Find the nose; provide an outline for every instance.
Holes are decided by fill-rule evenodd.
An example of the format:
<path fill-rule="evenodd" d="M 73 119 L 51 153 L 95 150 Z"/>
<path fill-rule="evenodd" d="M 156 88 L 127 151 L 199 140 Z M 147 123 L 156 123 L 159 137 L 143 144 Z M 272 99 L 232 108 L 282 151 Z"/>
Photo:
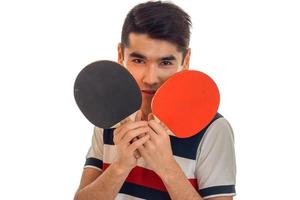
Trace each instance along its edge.
<path fill-rule="evenodd" d="M 159 83 L 159 79 L 158 75 L 159 76 L 157 67 L 154 64 L 152 65 L 147 66 L 147 71 L 146 69 L 143 77 L 143 83 L 150 86 L 154 86 L 158 84 Z"/>

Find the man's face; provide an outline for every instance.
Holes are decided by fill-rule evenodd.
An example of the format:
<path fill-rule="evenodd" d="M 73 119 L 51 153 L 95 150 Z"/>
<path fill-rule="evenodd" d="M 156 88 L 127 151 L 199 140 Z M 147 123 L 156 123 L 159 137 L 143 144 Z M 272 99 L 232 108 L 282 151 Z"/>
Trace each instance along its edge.
<path fill-rule="evenodd" d="M 188 69 L 190 53 L 189 49 L 185 58 L 184 62 L 182 62 L 183 57 L 182 52 L 177 50 L 177 46 L 174 44 L 164 40 L 153 39 L 148 37 L 147 34 L 142 34 L 130 33 L 129 38 L 129 46 L 124 48 L 124 55 L 122 54 L 122 50 L 119 44 L 118 51 L 118 60 L 119 64 L 123 65 L 132 74 L 139 86 L 141 90 L 142 96 L 142 107 L 141 107 L 143 114 L 147 114 L 151 112 L 151 101 L 156 90 L 170 77 L 177 72 L 183 70 Z"/>

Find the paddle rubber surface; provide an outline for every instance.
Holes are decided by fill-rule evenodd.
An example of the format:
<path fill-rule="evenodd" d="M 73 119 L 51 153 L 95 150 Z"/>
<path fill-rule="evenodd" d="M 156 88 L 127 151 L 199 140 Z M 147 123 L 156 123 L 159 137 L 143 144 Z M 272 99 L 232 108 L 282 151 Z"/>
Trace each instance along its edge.
<path fill-rule="evenodd" d="M 89 121 L 96 126 L 102 128 L 109 128 L 127 117 L 141 108 L 142 99 L 140 90 L 133 76 L 122 66 L 117 63 L 110 61 L 98 61 L 90 64 L 83 69 L 78 75 L 75 81 L 74 88 L 74 94 L 75 100 L 80 110 Z"/>
<path fill-rule="evenodd" d="M 220 99 L 219 91 L 214 81 L 206 74 L 195 70 L 185 70 L 175 74 L 166 81 L 157 91 L 153 97 L 151 107 L 152 107 L 152 111 L 157 118 L 161 121 L 179 138 L 185 138 L 193 136 L 203 129 L 213 118 L 217 112 Z"/>

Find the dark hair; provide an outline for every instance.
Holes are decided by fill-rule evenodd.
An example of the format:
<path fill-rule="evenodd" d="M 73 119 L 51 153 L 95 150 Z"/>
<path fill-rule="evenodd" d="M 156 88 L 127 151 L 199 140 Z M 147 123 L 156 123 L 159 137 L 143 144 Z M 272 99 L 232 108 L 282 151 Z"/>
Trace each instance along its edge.
<path fill-rule="evenodd" d="M 126 17 L 123 25 L 122 32 L 121 41 L 123 49 L 129 45 L 129 35 L 131 32 L 138 33 L 143 33 L 147 34 L 151 38 L 156 39 L 160 39 L 168 41 L 177 45 L 178 50 L 183 52 L 184 55 L 189 45 L 191 21 L 190 16 L 179 7 L 174 4 L 167 2 L 155 1 L 150 1 L 148 2 L 139 4 L 130 10 Z"/>

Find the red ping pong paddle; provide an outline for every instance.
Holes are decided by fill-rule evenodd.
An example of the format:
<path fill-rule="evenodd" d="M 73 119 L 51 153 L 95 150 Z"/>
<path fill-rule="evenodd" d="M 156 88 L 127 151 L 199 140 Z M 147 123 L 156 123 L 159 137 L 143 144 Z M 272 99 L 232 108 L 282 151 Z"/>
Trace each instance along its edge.
<path fill-rule="evenodd" d="M 156 92 L 152 100 L 151 106 L 153 114 L 169 128 L 177 137 L 182 138 L 190 137 L 196 134 L 209 124 L 209 123 L 217 113 L 220 99 L 219 91 L 214 81 L 207 75 L 205 73 L 194 70 L 185 70 L 175 74 L 166 81 Z"/>

